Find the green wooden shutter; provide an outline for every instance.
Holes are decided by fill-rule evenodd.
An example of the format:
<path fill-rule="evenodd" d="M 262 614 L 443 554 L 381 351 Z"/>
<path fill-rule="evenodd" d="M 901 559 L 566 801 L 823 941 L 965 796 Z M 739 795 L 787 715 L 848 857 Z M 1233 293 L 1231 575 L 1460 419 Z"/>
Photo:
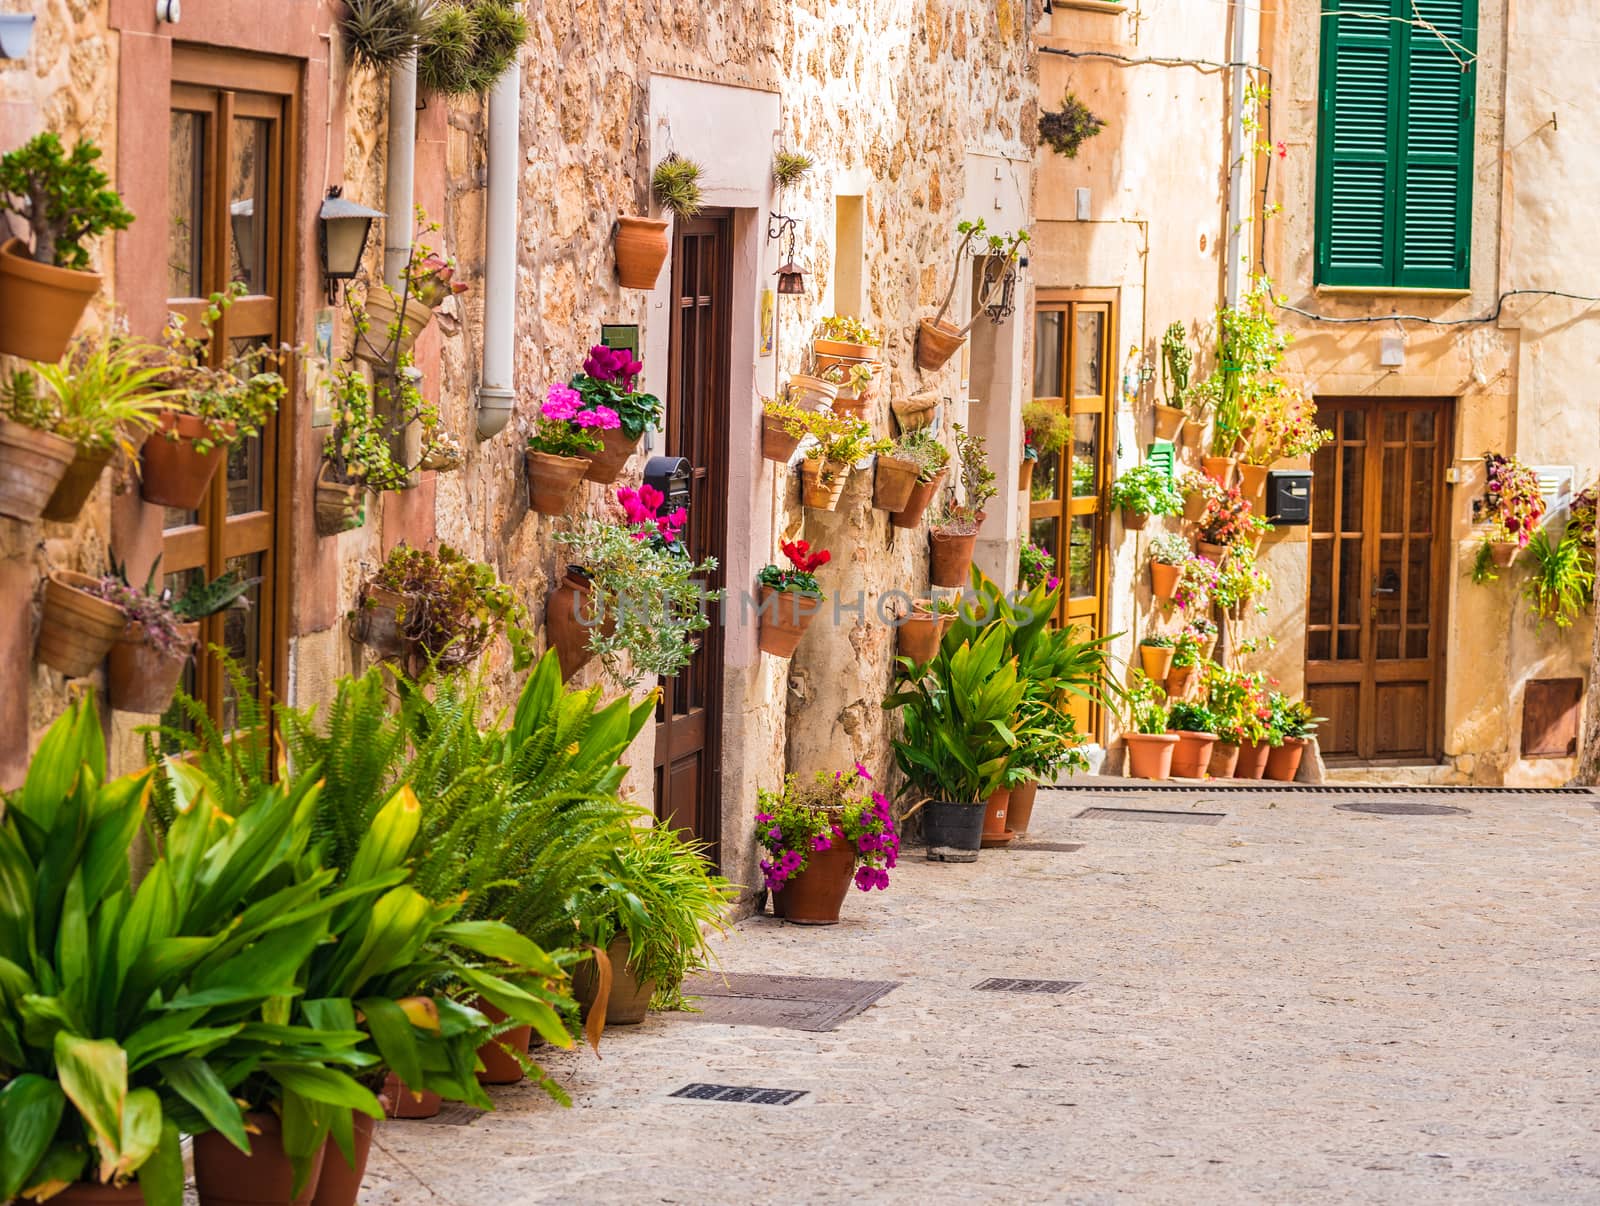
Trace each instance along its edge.
<path fill-rule="evenodd" d="M 1466 288 L 1470 235 L 1473 69 L 1463 71 L 1459 59 L 1469 57 L 1476 46 L 1476 0 L 1414 0 L 1382 0 L 1323 0 L 1316 255 L 1316 281 L 1327 285 Z M 1432 23 L 1449 42 L 1410 23 L 1417 17 Z"/>

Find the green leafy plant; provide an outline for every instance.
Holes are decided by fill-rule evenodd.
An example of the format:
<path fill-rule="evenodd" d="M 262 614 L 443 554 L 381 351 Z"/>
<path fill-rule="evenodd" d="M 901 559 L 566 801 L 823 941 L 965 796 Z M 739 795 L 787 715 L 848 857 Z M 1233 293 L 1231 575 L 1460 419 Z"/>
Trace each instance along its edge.
<path fill-rule="evenodd" d="M 957 510 L 975 522 L 988 503 L 997 495 L 996 475 L 988 462 L 985 438 L 959 424 L 953 424 L 952 428 L 960 470 L 963 498 Z"/>
<path fill-rule="evenodd" d="M 1150 560 L 1155 563 L 1169 565 L 1181 565 L 1193 555 L 1193 548 L 1190 542 L 1179 533 L 1161 533 L 1150 541 L 1149 554 Z"/>
<path fill-rule="evenodd" d="M 634 359 L 629 351 L 594 344 L 585 360 L 583 373 L 574 377 L 571 384 L 578 391 L 584 407 L 590 410 L 606 406 L 617 414 L 622 432 L 630 439 L 638 440 L 647 428 L 656 427 L 661 423 L 662 410 L 659 398 L 634 387 L 644 364 Z"/>
<path fill-rule="evenodd" d="M 1256 389 L 1245 391 L 1242 397 L 1240 417 L 1241 461 L 1249 465 L 1268 466 L 1283 458 L 1309 456 L 1333 438 L 1333 432 L 1316 426 L 1316 404 L 1311 398 L 1274 378 L 1269 378 Z"/>
<path fill-rule="evenodd" d="M 1275 303 L 1269 280 L 1257 278 L 1236 307 L 1221 307 L 1217 312 L 1217 364 L 1211 375 L 1191 391 L 1191 409 L 1210 410 L 1213 418 L 1212 456 L 1232 456 L 1235 446 L 1243 434 L 1247 417 L 1265 396 L 1284 390 L 1284 385 L 1275 375 L 1290 338 L 1276 323 L 1273 313 Z"/>
<path fill-rule="evenodd" d="M 414 468 L 396 459 L 388 427 L 378 407 L 378 401 L 364 374 L 354 366 L 345 366 L 332 377 L 331 389 L 333 426 L 324 440 L 323 454 L 338 480 L 358 483 L 374 491 L 400 491 L 408 488 Z M 397 377 L 394 383 L 382 386 L 379 396 L 386 402 L 397 398 L 401 409 L 396 413 L 402 418 L 406 413 L 404 407 L 413 396 Z"/>
<path fill-rule="evenodd" d="M 1199 660 L 1199 643 L 1196 635 L 1186 628 L 1173 638 L 1174 656 L 1172 666 L 1179 669 L 1196 666 Z"/>
<path fill-rule="evenodd" d="M 824 410 L 803 410 L 791 403 L 781 402 L 768 406 L 767 414 L 777 419 L 791 436 L 811 439 L 804 449 L 805 459 L 822 462 L 822 480 L 830 480 L 839 466 L 849 467 L 867 456 L 888 451 L 892 447 L 889 440 L 872 438 L 870 426 L 865 420 Z"/>
<path fill-rule="evenodd" d="M 1166 473 L 1152 465 L 1145 464 L 1134 467 L 1118 475 L 1111 488 L 1110 503 L 1131 513 L 1160 516 L 1181 515 L 1184 501 L 1174 488 Z"/>
<path fill-rule="evenodd" d="M 1060 109 L 1041 111 L 1038 120 L 1039 138 L 1054 151 L 1070 159 L 1075 158 L 1084 142 L 1100 133 L 1105 125 L 1104 120 L 1095 115 L 1071 90 L 1064 92 Z"/>
<path fill-rule="evenodd" d="M 288 389 L 281 375 L 266 366 L 293 352 L 288 346 L 258 345 L 241 351 L 232 349 L 219 366 L 210 364 L 210 350 L 215 339 L 215 327 L 227 310 L 247 292 L 243 282 L 236 282 L 225 292 L 212 294 L 203 315 L 200 335 L 190 335 L 185 318 L 173 312 L 168 316 L 160 359 L 160 385 L 180 399 L 182 411 L 203 421 L 206 434 L 195 442 L 195 450 L 203 454 L 219 446 L 231 446 L 259 434 L 267 421 L 276 413 Z M 166 433 L 170 439 L 180 438 L 175 428 Z"/>
<path fill-rule="evenodd" d="M 99 237 L 110 231 L 127 229 L 134 219 L 97 164 L 103 152 L 92 141 L 79 140 L 68 155 L 56 133 L 44 132 L 0 158 L 0 213 L 13 213 L 28 223 L 31 237 L 31 258 L 39 263 L 76 271 L 88 271 L 90 263 L 85 241 Z"/>
<path fill-rule="evenodd" d="M 959 221 L 956 229 L 961 238 L 956 249 L 950 283 L 932 322 L 936 326 L 943 324 L 961 278 L 963 262 L 969 257 L 982 258 L 971 317 L 966 324 L 953 330 L 957 336 L 964 337 L 993 304 L 1009 276 L 1014 280 L 1015 265 L 1030 237 L 1026 229 L 1000 234 L 989 234 L 984 219 Z"/>
<path fill-rule="evenodd" d="M 1527 546 L 1532 571 L 1523 583 L 1523 595 L 1541 622 L 1550 621 L 1560 628 L 1566 628 L 1593 605 L 1596 575 L 1593 546 L 1569 529 L 1561 538 L 1553 540 L 1542 527 L 1532 537 Z"/>
<path fill-rule="evenodd" d="M 152 364 L 157 350 L 146 341 L 104 331 L 75 337 L 61 362 L 33 366 L 43 391 L 32 390 L 32 377 L 22 371 L 15 375 L 0 404 L 13 418 L 21 417 L 12 401 L 19 383 L 25 379 L 41 406 L 37 413 L 43 422 L 28 422 L 32 426 L 43 426 L 91 452 L 118 448 L 134 460 L 143 437 L 153 429 L 174 391 L 158 384 L 163 371 Z"/>
<path fill-rule="evenodd" d="M 1207 662 L 1202 668 L 1201 692 L 1206 705 L 1217 718 L 1216 732 L 1220 741 L 1229 744 L 1267 740 L 1269 735 L 1268 720 L 1271 714 L 1264 678 L 1261 674 L 1231 670 L 1214 662 Z"/>
<path fill-rule="evenodd" d="M 1212 602 L 1226 609 L 1235 610 L 1251 600 L 1256 600 L 1256 611 L 1264 615 L 1268 609 L 1262 597 L 1272 588 L 1272 581 L 1257 565 L 1253 544 L 1247 541 L 1230 545 L 1217 568 L 1216 582 L 1211 591 Z"/>
<path fill-rule="evenodd" d="M 526 627 L 527 613 L 512 587 L 501 582 L 492 566 L 471 560 L 446 544 L 435 553 L 401 543 L 394 548 L 368 582 L 406 597 L 400 621 L 415 649 L 432 663 L 447 667 L 463 665 L 477 658 L 494 635 L 503 631 L 511 645 L 513 669 L 524 669 L 532 660 L 532 637 Z"/>
<path fill-rule="evenodd" d="M 416 49 L 427 18 L 427 0 L 347 0 L 343 24 L 344 40 L 354 61 L 381 70 L 386 70 L 403 60 Z"/>
<path fill-rule="evenodd" d="M 880 337 L 874 329 L 858 318 L 850 315 L 830 315 L 819 319 L 814 338 L 876 347 L 881 343 Z"/>
<path fill-rule="evenodd" d="M 1163 688 L 1139 670 L 1134 670 L 1131 675 L 1126 695 L 1128 721 L 1139 734 L 1160 734 L 1167 732 L 1168 714 L 1164 701 L 1165 695 Z"/>
<path fill-rule="evenodd" d="M 1056 585 L 1059 581 L 1055 576 L 1056 561 L 1047 549 L 1030 541 L 1024 541 L 1019 549 L 1019 581 L 1029 589 L 1045 584 Z"/>
<path fill-rule="evenodd" d="M 781 149 L 774 155 L 773 178 L 780 189 L 791 187 L 796 184 L 813 169 L 815 163 L 809 154 Z"/>
<path fill-rule="evenodd" d="M 1181 562 L 1179 576 L 1173 594 L 1173 601 L 1184 612 L 1201 616 L 1210 611 L 1216 593 L 1219 587 L 1221 570 L 1217 564 L 1208 557 L 1190 552 Z"/>
<path fill-rule="evenodd" d="M 702 169 L 700 165 L 673 152 L 669 154 L 656 165 L 651 178 L 652 191 L 657 201 L 665 208 L 680 218 L 693 218 L 703 209 L 701 183 Z"/>
<path fill-rule="evenodd" d="M 1042 402 L 1030 402 L 1024 406 L 1022 414 L 1025 436 L 1025 445 L 1033 448 L 1040 457 L 1060 452 L 1070 442 L 1072 431 L 1072 422 L 1065 412 Z"/>
<path fill-rule="evenodd" d="M 1272 741 L 1273 746 L 1281 745 L 1284 739 L 1305 739 L 1313 736 L 1320 723 L 1325 719 L 1315 715 L 1310 704 L 1304 700 L 1292 700 L 1281 692 L 1271 691 L 1268 695 L 1268 727 L 1277 739 Z"/>
<path fill-rule="evenodd" d="M 1139 646 L 1164 649 L 1175 648 L 1176 642 L 1174 637 L 1166 634 L 1150 634 L 1140 639 Z"/>
<path fill-rule="evenodd" d="M 1168 710 L 1167 726 L 1169 731 L 1215 734 L 1219 726 L 1219 718 L 1203 703 L 1192 701 L 1179 700 L 1172 703 Z"/>
<path fill-rule="evenodd" d="M 918 428 L 900 435 L 888 450 L 888 455 L 910 462 L 917 467 L 917 480 L 922 483 L 932 482 L 947 465 L 950 458 L 949 451 L 928 428 Z"/>
<path fill-rule="evenodd" d="M 528 37 L 529 25 L 518 4 L 510 0 L 437 0 L 426 11 L 417 39 L 417 78 L 419 86 L 442 95 L 485 95 L 505 72 Z"/>
<path fill-rule="evenodd" d="M 1193 351 L 1188 345 L 1186 327 L 1180 322 L 1174 322 L 1165 329 L 1160 345 L 1161 367 L 1163 393 L 1168 407 L 1183 408 L 1189 389 L 1194 360 Z"/>
<path fill-rule="evenodd" d="M 809 541 L 800 540 L 781 543 L 780 548 L 790 564 L 786 567 L 770 563 L 757 572 L 757 582 L 779 592 L 797 592 L 821 597 L 823 591 L 814 573 L 831 559 L 831 553 L 825 549 L 813 551 Z"/>

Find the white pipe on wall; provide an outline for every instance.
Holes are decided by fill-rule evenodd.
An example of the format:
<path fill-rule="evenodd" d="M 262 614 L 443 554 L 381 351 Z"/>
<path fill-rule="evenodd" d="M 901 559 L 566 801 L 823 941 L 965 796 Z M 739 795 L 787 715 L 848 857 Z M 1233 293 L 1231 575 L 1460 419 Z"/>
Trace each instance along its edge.
<path fill-rule="evenodd" d="M 401 289 L 405 270 L 410 258 L 413 228 L 416 125 L 416 61 L 414 52 L 391 69 L 388 111 L 388 163 L 387 167 L 384 278 L 387 284 L 397 291 Z"/>
<path fill-rule="evenodd" d="M 480 438 L 489 439 L 507 427 L 515 401 L 514 376 L 515 360 L 514 341 L 517 264 L 517 183 L 519 174 L 521 73 L 520 60 L 515 60 L 495 84 L 489 99 L 487 151 L 488 167 L 482 366 L 478 394 L 478 430 Z"/>
<path fill-rule="evenodd" d="M 1226 220 L 1228 232 L 1225 272 L 1226 305 L 1237 308 L 1241 294 L 1245 229 L 1245 103 L 1246 71 L 1244 66 L 1246 50 L 1246 5 L 1239 0 L 1232 0 L 1232 62 L 1230 90 L 1229 145 L 1230 164 Z"/>

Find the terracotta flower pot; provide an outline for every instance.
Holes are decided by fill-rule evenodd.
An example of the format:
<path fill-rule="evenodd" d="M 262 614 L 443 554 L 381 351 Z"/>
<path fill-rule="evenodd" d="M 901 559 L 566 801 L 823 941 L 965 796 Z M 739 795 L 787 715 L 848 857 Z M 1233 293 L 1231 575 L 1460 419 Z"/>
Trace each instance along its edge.
<path fill-rule="evenodd" d="M 146 1200 L 141 1188 L 134 1182 L 119 1187 L 107 1184 L 76 1182 L 47 1199 L 58 1206 L 143 1206 Z"/>
<path fill-rule="evenodd" d="M 877 362 L 879 349 L 874 345 L 822 338 L 812 340 L 812 349 L 814 356 L 855 362 Z"/>
<path fill-rule="evenodd" d="M 1513 564 L 1521 550 L 1522 546 L 1514 541 L 1495 541 L 1490 543 L 1491 556 L 1494 565 L 1499 568 L 1508 568 Z"/>
<path fill-rule="evenodd" d="M 1197 652 L 1197 663 L 1203 663 L 1210 660 L 1217 643 L 1217 637 L 1214 635 L 1198 643 Z"/>
<path fill-rule="evenodd" d="M 1035 779 L 1014 787 L 1011 791 L 1006 823 L 1008 828 L 1017 836 L 1025 835 L 1031 821 L 1031 816 L 1040 784 Z"/>
<path fill-rule="evenodd" d="M 1267 760 L 1264 777 L 1269 780 L 1284 782 L 1294 782 L 1301 763 L 1307 743 L 1303 738 L 1285 737 L 1281 745 L 1271 748 Z"/>
<path fill-rule="evenodd" d="M 1031 494 L 1031 485 L 1037 461 L 1026 457 L 1019 463 L 1018 472 L 1018 491 L 1024 494 Z"/>
<path fill-rule="evenodd" d="M 258 1132 L 250 1135 L 251 1154 L 242 1153 L 217 1131 L 196 1135 L 193 1145 L 194 1177 L 201 1206 L 308 1206 L 315 1192 L 325 1152 L 317 1152 L 307 1182 L 298 1194 L 293 1192 L 293 1167 L 283 1148 L 281 1125 L 277 1115 L 265 1111 L 245 1116 Z"/>
<path fill-rule="evenodd" d="M 851 471 L 851 465 L 843 462 L 826 462 L 808 458 L 801 462 L 802 498 L 805 506 L 828 511 L 836 510 Z"/>
<path fill-rule="evenodd" d="M 832 925 L 839 921 L 841 907 L 850 887 L 856 863 L 856 850 L 843 839 L 834 839 L 832 846 L 826 851 L 814 851 L 808 856 L 806 868 L 787 882 L 772 898 L 774 916 L 794 924 L 809 925 Z"/>
<path fill-rule="evenodd" d="M 403 1083 L 396 1074 L 390 1073 L 384 1083 L 381 1096 L 385 1103 L 385 1115 L 390 1118 L 410 1120 L 433 1118 L 438 1114 L 442 1107 L 442 1100 L 439 1094 L 431 1090 L 415 1092 Z"/>
<path fill-rule="evenodd" d="M 945 632 L 954 619 L 952 615 L 942 615 L 917 607 L 902 619 L 896 633 L 898 655 L 910 658 L 918 665 L 925 665 L 936 656 Z"/>
<path fill-rule="evenodd" d="M 933 585 L 949 588 L 965 587 L 968 583 L 978 533 L 953 533 L 935 529 L 929 532 L 931 550 L 930 557 L 930 580 Z"/>
<path fill-rule="evenodd" d="M 506 1031 L 477 1049 L 477 1055 L 484 1068 L 476 1074 L 479 1083 L 489 1085 L 508 1085 L 517 1083 L 524 1079 L 524 1071 L 512 1051 L 526 1056 L 531 1046 L 532 1030 L 530 1025 L 523 1024 Z M 478 998 L 472 1005 L 496 1024 L 505 1022 L 507 1015 L 484 999 Z"/>
<path fill-rule="evenodd" d="M 893 526 L 904 529 L 910 529 L 918 526 L 925 512 L 936 496 L 945 479 L 948 469 L 941 469 L 932 481 L 915 483 L 904 508 L 892 514 L 891 521 Z"/>
<path fill-rule="evenodd" d="M 1185 495 L 1183 515 L 1184 520 L 1192 523 L 1197 522 L 1203 518 L 1206 508 L 1207 502 L 1205 493 L 1201 490 L 1189 490 Z"/>
<path fill-rule="evenodd" d="M 314 519 L 316 531 L 322 536 L 331 536 L 363 526 L 365 518 L 365 487 L 359 482 L 349 482 L 338 480 L 331 463 L 324 461 L 320 468 L 316 482 Z"/>
<path fill-rule="evenodd" d="M 815 411 L 825 405 L 831 406 L 837 396 L 838 388 L 820 377 L 807 374 L 792 374 L 788 380 L 788 393 L 793 404 L 805 411 Z"/>
<path fill-rule="evenodd" d="M 1005 845 L 1015 837 L 1014 833 L 1010 832 L 1007 821 L 1011 794 L 1011 788 L 1000 788 L 990 795 L 985 803 L 981 847 L 991 847 Z"/>
<path fill-rule="evenodd" d="M 1170 669 L 1175 652 L 1174 648 L 1140 644 L 1139 649 L 1141 664 L 1145 674 L 1156 683 L 1164 682 Z"/>
<path fill-rule="evenodd" d="M 845 387 L 841 387 L 829 407 L 833 413 L 840 416 L 859 419 L 865 419 L 871 394 L 858 394 Z"/>
<path fill-rule="evenodd" d="M 630 944 L 626 934 L 618 933 L 608 945 L 606 951 L 612 970 L 611 989 L 607 1004 L 605 1021 L 607 1025 L 636 1025 L 644 1022 L 655 987 L 654 981 L 640 982 L 629 962 Z M 573 996 L 580 1006 L 580 1013 L 586 1017 L 595 1003 L 598 989 L 598 977 L 592 960 L 586 960 L 575 969 L 572 979 Z"/>
<path fill-rule="evenodd" d="M 891 409 L 902 433 L 908 432 L 926 427 L 932 423 L 935 410 L 939 403 L 939 395 L 932 393 L 925 393 L 891 401 Z"/>
<path fill-rule="evenodd" d="M 653 289 L 668 254 L 668 220 L 634 216 L 618 216 L 614 243 L 616 267 L 620 287 L 647 291 Z"/>
<path fill-rule="evenodd" d="M 899 512 L 907 506 L 917 485 L 918 467 L 912 462 L 886 455 L 879 455 L 876 459 L 874 482 L 873 507 L 891 512 Z"/>
<path fill-rule="evenodd" d="M 198 510 L 227 453 L 226 442 L 211 433 L 205 422 L 196 416 L 166 411 L 160 415 L 160 427 L 145 439 L 142 451 L 141 494 L 145 501 L 186 511 Z M 204 453 L 197 450 L 196 441 L 209 438 L 213 446 Z"/>
<path fill-rule="evenodd" d="M 822 596 L 799 591 L 780 591 L 763 584 L 758 591 L 759 649 L 776 657 L 791 657 L 815 616 L 821 609 L 824 601 Z"/>
<path fill-rule="evenodd" d="M 114 447 L 99 449 L 85 449 L 80 447 L 55 488 L 42 512 L 42 518 L 55 522 L 72 522 L 76 520 L 97 486 L 105 468 L 116 451 Z"/>
<path fill-rule="evenodd" d="M 789 462 L 800 441 L 800 437 L 790 434 L 780 420 L 763 412 L 762 422 L 762 438 L 761 449 L 763 458 L 785 464 Z"/>
<path fill-rule="evenodd" d="M 529 449 L 525 451 L 525 470 L 528 484 L 531 509 L 543 515 L 558 516 L 569 514 L 571 508 L 571 501 L 577 486 L 584 478 L 591 464 L 590 458 L 559 456 Z"/>
<path fill-rule="evenodd" d="M 1199 779 L 1204 777 L 1209 766 L 1213 748 L 1217 740 L 1215 734 L 1174 730 L 1178 740 L 1172 757 L 1171 770 L 1174 777 Z"/>
<path fill-rule="evenodd" d="M 1208 456 L 1202 458 L 1202 471 L 1204 475 L 1225 488 L 1229 485 L 1235 463 L 1233 457 L 1216 457 Z"/>
<path fill-rule="evenodd" d="M 1154 436 L 1158 439 L 1174 441 L 1178 438 L 1184 425 L 1186 416 L 1184 410 L 1158 403 L 1154 406 Z"/>
<path fill-rule="evenodd" d="M 1148 734 L 1130 732 L 1124 734 L 1128 757 L 1127 777 L 1157 780 L 1165 780 L 1171 777 L 1173 755 L 1178 742 L 1178 736 L 1172 733 Z"/>
<path fill-rule="evenodd" d="M 550 646 L 555 649 L 563 680 L 569 679 L 593 658 L 589 642 L 600 616 L 596 615 L 591 579 L 577 567 L 569 566 L 560 582 L 547 596 L 545 618 L 546 637 Z"/>
<path fill-rule="evenodd" d="M 583 475 L 583 479 L 602 484 L 613 484 L 621 474 L 627 462 L 639 448 L 640 438 L 627 436 L 620 427 L 600 432 L 604 445 L 601 451 L 592 455 L 588 469 Z"/>
<path fill-rule="evenodd" d="M 1196 673 L 1196 666 L 1192 664 L 1183 667 L 1174 666 L 1169 669 L 1165 679 L 1165 690 L 1168 698 L 1174 700 L 1181 699 L 1187 694 Z"/>
<path fill-rule="evenodd" d="M 349 1164 L 331 1136 L 325 1143 L 322 1166 L 314 1194 L 311 1200 L 312 1206 L 357 1206 L 361 1184 L 370 1154 L 376 1122 L 368 1114 L 352 1111 L 353 1149 L 354 1164 Z"/>
<path fill-rule="evenodd" d="M 1227 552 L 1227 546 L 1202 541 L 1197 543 L 1198 552 L 1215 563 L 1220 565 Z"/>
<path fill-rule="evenodd" d="M 1149 522 L 1150 517 L 1149 513 L 1132 510 L 1125 506 L 1121 510 L 1122 525 L 1126 530 L 1135 531 L 1143 530 Z"/>
<path fill-rule="evenodd" d="M 1233 777 L 1233 773 L 1238 761 L 1240 749 L 1237 744 L 1225 742 L 1219 737 L 1213 746 L 1207 769 L 1208 776 L 1216 779 Z"/>
<path fill-rule="evenodd" d="M 392 297 L 386 289 L 374 286 L 364 301 L 368 329 L 357 338 L 353 351 L 354 356 L 375 365 L 391 365 L 397 363 L 399 357 L 411 351 L 418 337 L 433 320 L 434 310 L 413 296 L 405 299 L 403 323 L 397 298 Z M 397 339 L 390 333 L 400 326 Z"/>
<path fill-rule="evenodd" d="M 88 676 L 99 666 L 123 632 L 127 622 L 120 608 L 88 592 L 87 588 L 97 585 L 98 579 L 70 571 L 59 571 L 49 575 L 45 588 L 42 619 L 36 654 L 39 661 L 54 668 L 69 678 Z"/>
<path fill-rule="evenodd" d="M 1259 743 L 1246 741 L 1239 744 L 1239 755 L 1232 776 L 1236 779 L 1261 779 L 1264 775 L 1268 757 L 1271 752 L 1271 746 L 1264 742 Z"/>
<path fill-rule="evenodd" d="M 1241 495 L 1251 506 L 1253 510 L 1258 510 L 1264 498 L 1265 487 L 1269 471 L 1268 467 L 1243 463 L 1239 463 L 1238 468 Z"/>
<path fill-rule="evenodd" d="M 10 238 L 0 245 L 0 353 L 49 364 L 61 360 L 87 306 L 101 288 L 102 278 L 97 273 L 64 269 L 29 259 L 27 246 L 20 238 Z"/>
<path fill-rule="evenodd" d="M 1180 567 L 1151 561 L 1152 591 L 1155 598 L 1165 601 L 1171 599 L 1177 587 L 1180 574 Z"/>
<path fill-rule="evenodd" d="M 927 857 L 931 860 L 962 862 L 975 861 L 981 848 L 985 810 L 982 804 L 950 801 L 929 800 L 920 810 L 923 837 L 927 844 Z"/>
<path fill-rule="evenodd" d="M 420 627 L 421 614 L 418 604 L 406 595 L 368 582 L 363 587 L 352 617 L 351 632 L 353 639 L 366 646 L 380 659 L 396 659 L 408 652 L 412 643 L 412 633 Z"/>
<path fill-rule="evenodd" d="M 164 653 L 146 641 L 144 625 L 130 622 L 109 651 L 107 662 L 107 696 L 112 709 L 142 713 L 162 713 L 171 704 L 199 634 L 199 623 L 188 623 L 177 625 L 183 643 L 179 651 Z"/>
<path fill-rule="evenodd" d="M 918 368 L 927 371 L 935 371 L 943 367 L 965 342 L 966 336 L 949 324 L 942 321 L 937 323 L 924 318 L 919 323 L 915 352 L 915 361 Z"/>
<path fill-rule="evenodd" d="M 71 441 L 50 432 L 35 429 L 13 420 L 0 418 L 0 515 L 27 522 L 39 519 L 76 455 L 76 447 Z"/>

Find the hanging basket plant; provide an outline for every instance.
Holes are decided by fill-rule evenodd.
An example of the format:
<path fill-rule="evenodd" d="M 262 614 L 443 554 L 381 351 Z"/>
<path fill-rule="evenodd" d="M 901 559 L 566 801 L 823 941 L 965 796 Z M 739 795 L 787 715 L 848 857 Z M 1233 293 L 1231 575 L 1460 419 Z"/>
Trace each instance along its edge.
<path fill-rule="evenodd" d="M 524 669 L 532 660 L 531 636 L 526 629 L 527 614 L 512 588 L 501 582 L 492 566 L 471 560 L 445 544 L 436 554 L 401 543 L 362 587 L 360 607 L 352 616 L 352 634 L 382 656 L 395 656 L 395 646 L 411 657 L 413 671 L 431 664 L 447 669 L 474 662 L 494 635 L 503 631 L 511 645 L 513 669 Z"/>
<path fill-rule="evenodd" d="M 1038 122 L 1039 135 L 1042 142 L 1056 152 L 1070 159 L 1075 159 L 1083 143 L 1100 133 L 1105 127 L 1105 121 L 1096 115 L 1069 89 L 1063 96 L 1060 110 L 1041 112 Z"/>
<path fill-rule="evenodd" d="M 920 319 L 915 354 L 917 366 L 924 371 L 937 371 L 960 349 L 972 327 L 982 316 L 1003 316 L 1015 287 L 1018 261 L 1029 238 L 1027 230 L 990 235 L 982 218 L 975 221 L 962 220 L 956 227 L 961 239 L 956 249 L 950 282 L 939 309 L 932 319 Z M 972 318 L 959 327 L 945 318 L 962 278 L 962 264 L 969 256 L 982 265 L 975 268 L 977 296 L 972 307 Z"/>
<path fill-rule="evenodd" d="M 425 0 L 346 0 L 346 13 L 343 23 L 344 41 L 354 62 L 382 71 L 388 70 L 412 53 L 427 22 L 427 5 Z"/>
<path fill-rule="evenodd" d="M 442 95 L 485 95 L 509 67 L 528 36 L 529 26 L 518 4 L 510 0 L 441 0 L 429 9 L 418 38 L 417 57 L 417 77 L 420 87 Z"/>
<path fill-rule="evenodd" d="M 661 206 L 681 218 L 692 218 L 701 212 L 703 202 L 700 180 L 703 170 L 697 162 L 684 158 L 673 152 L 662 159 L 652 173 L 651 184 L 653 194 Z"/>

